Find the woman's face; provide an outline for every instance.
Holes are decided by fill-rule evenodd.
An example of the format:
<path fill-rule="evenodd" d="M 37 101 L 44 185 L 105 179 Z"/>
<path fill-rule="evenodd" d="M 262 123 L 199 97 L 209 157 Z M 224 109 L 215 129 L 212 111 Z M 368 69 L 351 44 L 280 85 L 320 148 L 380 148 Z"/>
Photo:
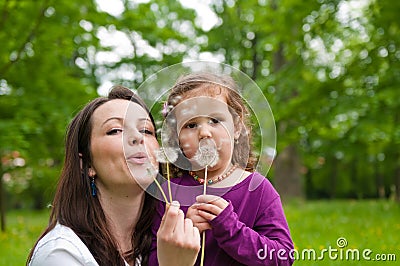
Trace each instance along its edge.
<path fill-rule="evenodd" d="M 155 129 L 146 111 L 139 105 L 131 101 L 119 99 L 115 99 L 107 102 L 96 109 L 92 117 L 91 147 L 92 161 L 92 169 L 97 176 L 96 183 L 100 192 L 102 189 L 113 190 L 123 188 L 127 188 L 127 185 L 138 184 L 147 186 L 153 180 L 148 174 L 148 168 L 156 169 L 158 168 L 153 155 L 154 150 L 159 149 L 159 145 L 155 136 Z"/>

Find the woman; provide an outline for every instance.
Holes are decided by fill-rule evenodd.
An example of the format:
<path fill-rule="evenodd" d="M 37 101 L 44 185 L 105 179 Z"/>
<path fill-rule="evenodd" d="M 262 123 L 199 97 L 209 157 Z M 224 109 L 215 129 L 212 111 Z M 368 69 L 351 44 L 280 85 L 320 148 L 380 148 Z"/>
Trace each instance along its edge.
<path fill-rule="evenodd" d="M 143 173 L 150 165 L 157 166 L 152 155 L 147 155 L 147 151 L 152 151 L 158 148 L 154 121 L 146 106 L 140 98 L 127 88 L 117 86 L 112 89 L 107 97 L 100 97 L 87 104 L 75 117 L 70 124 L 67 132 L 65 161 L 53 203 L 49 224 L 31 252 L 26 264 L 33 265 L 147 265 L 152 239 L 151 226 L 155 205 L 155 199 L 143 190 L 137 181 L 139 177 L 131 177 L 137 173 Z M 159 239 L 157 249 L 160 265 L 193 265 L 200 247 L 200 238 L 199 233 L 190 220 L 185 218 L 177 203 L 173 203 L 168 209 L 158 232 Z"/>

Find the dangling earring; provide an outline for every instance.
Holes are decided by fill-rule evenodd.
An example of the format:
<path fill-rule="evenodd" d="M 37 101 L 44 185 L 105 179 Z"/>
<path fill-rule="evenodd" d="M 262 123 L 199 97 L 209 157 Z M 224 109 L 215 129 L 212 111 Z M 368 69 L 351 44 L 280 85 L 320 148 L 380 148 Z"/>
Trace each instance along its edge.
<path fill-rule="evenodd" d="M 93 177 L 91 177 L 91 183 L 90 181 L 91 185 L 90 183 L 91 187 L 91 192 L 93 197 L 95 197 L 97 194 L 97 189 L 95 183 L 95 178 Z"/>

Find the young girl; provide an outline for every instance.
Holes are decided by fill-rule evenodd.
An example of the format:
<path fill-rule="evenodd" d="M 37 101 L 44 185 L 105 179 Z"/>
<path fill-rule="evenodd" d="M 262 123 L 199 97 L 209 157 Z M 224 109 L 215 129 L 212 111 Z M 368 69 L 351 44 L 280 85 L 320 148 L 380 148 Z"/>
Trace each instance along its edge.
<path fill-rule="evenodd" d="M 165 118 L 173 122 L 173 132 L 177 134 L 177 143 L 189 166 L 185 170 L 184 163 L 178 166 L 183 169 L 172 181 L 172 198 L 189 207 L 182 207 L 186 215 L 201 232 L 205 231 L 205 254 L 204 265 L 291 265 L 293 261 L 291 252 L 293 245 L 279 196 L 268 180 L 259 173 L 254 172 L 254 160 L 251 155 L 250 140 L 251 132 L 248 123 L 248 112 L 232 78 L 228 76 L 220 76 L 209 73 L 189 74 L 182 78 L 174 85 L 167 101 L 170 110 Z M 201 147 L 204 142 L 211 143 L 211 151 L 215 147 L 215 156 L 204 163 L 198 161 L 199 152 L 207 150 Z M 158 230 L 165 209 L 165 204 L 159 204 L 157 211 L 157 216 L 153 225 L 153 234 Z M 151 264 L 156 264 L 156 241 L 153 236 L 153 249 L 150 259 Z M 207 183 L 207 195 L 203 195 L 203 182 Z M 200 254 L 195 264 L 200 265 Z M 171 145 L 172 136 L 168 140 Z M 260 184 L 254 188 L 253 184 Z"/>

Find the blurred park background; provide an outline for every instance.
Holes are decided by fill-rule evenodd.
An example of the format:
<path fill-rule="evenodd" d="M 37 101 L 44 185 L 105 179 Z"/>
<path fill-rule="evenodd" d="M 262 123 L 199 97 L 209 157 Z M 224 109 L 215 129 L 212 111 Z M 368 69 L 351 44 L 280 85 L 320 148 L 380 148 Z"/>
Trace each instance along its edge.
<path fill-rule="evenodd" d="M 400 258 L 400 2 L 387 0 L 210 0 L 206 1 L 126 0 L 82 0 L 78 1 L 54 0 L 0 0 L 0 149 L 1 163 L 0 176 L 1 210 L 0 265 L 22 265 L 34 242 L 46 225 L 51 201 L 63 161 L 65 127 L 78 109 L 97 95 L 104 95 L 113 84 L 122 84 L 135 90 L 149 76 L 170 65 L 193 60 L 207 60 L 229 64 L 243 71 L 257 83 L 268 100 L 274 114 L 277 131 L 277 155 L 268 176 L 283 198 L 285 210 L 296 247 L 300 251 L 307 248 L 319 251 L 329 247 L 338 248 L 336 240 L 343 236 L 348 242 L 347 248 L 371 250 L 388 256 L 375 265 L 398 265 Z M 329 259 L 327 255 L 324 260 L 299 260 L 295 265 L 369 265 L 375 261 Z"/>

